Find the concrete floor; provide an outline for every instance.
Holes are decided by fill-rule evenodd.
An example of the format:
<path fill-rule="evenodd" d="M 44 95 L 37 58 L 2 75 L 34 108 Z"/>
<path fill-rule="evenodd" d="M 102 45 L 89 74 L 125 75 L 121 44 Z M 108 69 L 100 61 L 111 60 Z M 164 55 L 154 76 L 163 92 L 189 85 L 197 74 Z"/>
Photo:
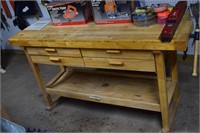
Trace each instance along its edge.
<path fill-rule="evenodd" d="M 160 113 L 130 108 L 90 102 L 72 99 L 63 98 L 61 103 L 54 109 L 50 112 L 45 110 L 45 104 L 38 86 L 25 56 L 23 55 L 5 55 L 9 65 L 6 68 L 6 73 L 1 75 L 1 81 L 2 85 L 1 90 L 1 101 L 4 105 L 7 112 L 15 123 L 17 123 L 27 128 L 38 128 L 52 132 L 59 132 L 63 131 L 74 132 L 160 132 L 162 127 L 161 122 L 161 117 Z M 199 79 L 191 76 L 192 68 L 192 62 L 179 62 L 179 83 L 181 91 L 181 99 L 171 130 L 173 132 L 199 132 Z M 42 72 L 47 73 L 44 78 L 47 80 L 51 78 L 59 69 L 54 66 L 41 65 Z"/>

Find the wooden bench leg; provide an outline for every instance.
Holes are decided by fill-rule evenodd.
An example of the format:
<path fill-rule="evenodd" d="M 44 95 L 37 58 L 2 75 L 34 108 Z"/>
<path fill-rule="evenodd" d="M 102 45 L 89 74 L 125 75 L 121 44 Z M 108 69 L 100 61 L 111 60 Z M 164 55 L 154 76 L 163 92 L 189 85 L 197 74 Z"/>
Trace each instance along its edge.
<path fill-rule="evenodd" d="M 178 82 L 177 83 L 176 87 L 173 93 L 173 95 L 169 108 L 169 123 L 172 125 L 175 114 L 179 104 L 180 98 L 180 90 L 178 84 Z M 172 81 L 178 81 L 178 67 L 177 60 L 177 53 L 176 51 L 172 51 L 171 53 L 170 51 L 170 61 L 171 77 Z"/>
<path fill-rule="evenodd" d="M 171 75 L 171 79 L 177 81 L 178 79 L 177 63 L 177 52 L 176 51 L 172 51 L 171 53 L 170 51 L 170 63 Z"/>
<path fill-rule="evenodd" d="M 31 59 L 31 58 L 27 52 L 26 48 L 25 50 L 24 48 L 25 53 L 30 65 L 35 77 L 38 84 L 42 91 L 44 99 L 47 105 L 47 109 L 49 110 L 56 105 L 54 103 L 52 100 L 50 95 L 48 94 L 47 93 L 45 89 L 46 88 L 44 79 L 43 78 L 38 65 L 37 63 L 33 63 Z"/>
<path fill-rule="evenodd" d="M 170 130 L 169 117 L 168 100 L 167 94 L 166 81 L 166 75 L 165 62 L 163 53 L 160 51 L 159 51 L 155 53 L 156 66 L 157 72 L 158 83 L 159 95 L 161 111 L 162 118 L 163 130 L 165 132 L 169 131 Z"/>
<path fill-rule="evenodd" d="M 163 128 L 163 132 L 169 132 L 175 115 L 180 99 L 180 93 L 178 85 L 176 83 L 176 87 L 174 90 L 171 102 L 169 104 L 168 101 L 168 94 L 166 84 L 166 76 L 165 61 L 163 53 L 160 50 L 159 52 L 155 52 L 156 67 L 157 73 L 158 82 L 159 94 L 161 110 L 162 120 Z M 177 56 L 176 51 L 174 51 L 170 53 L 170 63 L 171 79 L 175 81 L 179 80 L 178 79 L 177 64 Z"/>

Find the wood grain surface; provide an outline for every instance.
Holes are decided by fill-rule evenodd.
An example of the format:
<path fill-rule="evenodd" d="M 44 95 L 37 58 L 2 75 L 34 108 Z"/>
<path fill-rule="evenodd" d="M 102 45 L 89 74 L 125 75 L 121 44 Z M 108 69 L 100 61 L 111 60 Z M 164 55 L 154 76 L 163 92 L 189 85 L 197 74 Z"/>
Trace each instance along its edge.
<path fill-rule="evenodd" d="M 168 43 L 162 43 L 159 39 L 160 34 L 164 26 L 164 25 L 155 24 L 151 26 L 147 27 L 138 27 L 132 24 L 133 23 L 127 24 L 113 24 L 97 25 L 93 22 L 89 22 L 88 24 L 84 25 L 80 25 L 62 26 L 60 27 L 50 24 L 46 26 L 40 30 L 25 30 L 17 34 L 9 39 L 10 44 L 15 46 L 48 47 L 76 48 L 80 48 L 113 49 L 125 49 L 148 50 L 186 50 L 188 38 L 188 36 L 192 27 L 192 22 L 189 18 L 189 13 L 186 13 L 183 18 L 177 31 L 172 41 Z"/>

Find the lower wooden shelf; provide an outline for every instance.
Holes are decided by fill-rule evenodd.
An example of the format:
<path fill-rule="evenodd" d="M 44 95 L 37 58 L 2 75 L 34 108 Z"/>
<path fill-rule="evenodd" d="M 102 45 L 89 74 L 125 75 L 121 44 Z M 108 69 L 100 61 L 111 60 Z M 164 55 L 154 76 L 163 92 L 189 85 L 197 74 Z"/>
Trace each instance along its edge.
<path fill-rule="evenodd" d="M 161 112 L 160 111 L 159 97 L 157 79 L 155 78 L 145 78 L 131 77 L 112 75 L 108 75 L 99 73 L 95 73 L 84 71 L 75 71 L 70 74 L 65 72 L 62 76 L 60 76 L 59 80 L 49 87 L 45 88 L 48 94 L 55 95 L 72 98 L 79 99 L 96 102 L 123 106 L 136 108 L 155 111 Z M 169 103 L 170 103 L 174 90 L 176 86 L 176 82 L 174 81 L 167 80 L 168 96 Z"/>

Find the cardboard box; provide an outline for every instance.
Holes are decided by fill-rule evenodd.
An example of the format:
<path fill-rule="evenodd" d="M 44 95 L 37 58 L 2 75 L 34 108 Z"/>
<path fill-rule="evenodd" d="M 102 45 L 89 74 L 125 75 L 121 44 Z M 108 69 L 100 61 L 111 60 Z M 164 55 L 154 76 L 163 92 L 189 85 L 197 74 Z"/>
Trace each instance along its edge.
<path fill-rule="evenodd" d="M 125 0 L 91 0 L 92 10 L 93 16 L 96 23 L 97 24 L 117 23 L 130 23 L 132 22 L 131 17 L 132 12 L 135 8 L 135 1 Z"/>
<path fill-rule="evenodd" d="M 90 20 L 92 19 L 91 4 L 89 1 L 79 0 L 66 0 L 64 1 L 58 1 L 52 2 L 47 5 L 47 9 L 49 13 L 52 20 L 53 25 L 59 26 L 66 25 L 70 25 L 85 24 Z"/>

